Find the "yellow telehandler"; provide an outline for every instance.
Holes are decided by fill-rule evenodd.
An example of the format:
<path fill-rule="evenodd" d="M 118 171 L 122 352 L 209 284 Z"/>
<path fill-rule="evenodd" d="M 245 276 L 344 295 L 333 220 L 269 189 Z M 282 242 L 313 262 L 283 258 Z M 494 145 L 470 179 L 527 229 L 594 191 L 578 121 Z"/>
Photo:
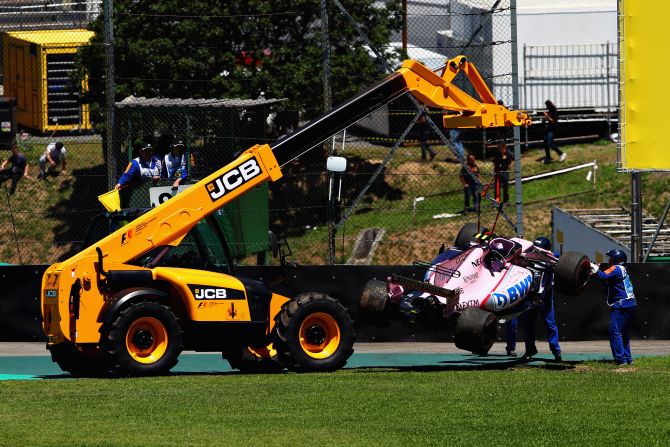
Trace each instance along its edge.
<path fill-rule="evenodd" d="M 336 133 L 406 92 L 410 92 L 423 105 L 444 109 L 445 127 L 488 127 L 526 125 L 530 121 L 524 113 L 507 109 L 499 104 L 474 67 L 463 55 L 447 61 L 440 75 L 416 61 L 406 60 L 399 70 L 335 109 L 317 118 L 271 145 L 257 145 L 250 148 L 233 161 L 169 200 L 139 216 L 113 233 L 66 260 L 49 266 L 42 279 L 41 307 L 48 350 L 62 369 L 74 375 L 152 375 L 166 373 L 176 364 L 182 349 L 220 352 L 236 368 L 247 371 L 265 371 L 285 368 L 298 371 L 331 371 L 342 367 L 352 353 L 356 335 L 353 322 L 347 310 L 336 300 L 316 290 L 290 297 L 279 295 L 261 281 L 236 276 L 233 263 L 228 259 L 226 272 L 185 267 L 173 253 L 196 226 L 206 226 L 225 243 L 224 237 L 212 215 L 220 208 L 263 182 L 279 180 L 282 176 L 281 167 Z M 452 84 L 452 79 L 462 71 L 471 81 L 480 98 L 476 100 Z"/>

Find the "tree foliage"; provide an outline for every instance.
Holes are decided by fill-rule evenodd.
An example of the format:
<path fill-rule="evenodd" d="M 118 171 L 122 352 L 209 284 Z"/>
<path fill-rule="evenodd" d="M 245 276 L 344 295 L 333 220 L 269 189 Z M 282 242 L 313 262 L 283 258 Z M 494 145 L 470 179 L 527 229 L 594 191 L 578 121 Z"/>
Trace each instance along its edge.
<path fill-rule="evenodd" d="M 201 98 L 255 98 L 262 94 L 269 98 L 287 98 L 285 108 L 304 111 L 307 117 L 320 113 L 323 107 L 322 58 L 319 0 L 160 0 L 115 0 L 113 12 L 116 100 L 132 95 L 152 97 Z M 380 77 L 378 64 L 371 58 L 359 33 L 339 10 L 331 3 L 329 13 L 333 103 L 337 104 Z M 397 0 L 389 0 L 385 3 L 373 0 L 343 1 L 347 9 L 376 47 L 385 46 L 392 32 L 398 30 L 400 23 Z M 91 44 L 80 52 L 82 67 L 89 76 L 88 100 L 98 112 L 104 109 L 104 52 L 103 17 L 91 24 L 95 35 Z"/>

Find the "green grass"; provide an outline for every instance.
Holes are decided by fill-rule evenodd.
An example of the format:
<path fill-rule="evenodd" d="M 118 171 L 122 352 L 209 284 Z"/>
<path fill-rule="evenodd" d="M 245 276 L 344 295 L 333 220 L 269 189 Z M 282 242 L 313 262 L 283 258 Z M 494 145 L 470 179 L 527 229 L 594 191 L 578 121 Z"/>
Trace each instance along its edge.
<path fill-rule="evenodd" d="M 507 370 L 443 371 L 345 370 L 330 374 L 222 375 L 180 375 L 157 378 L 103 380 L 87 379 L 0 382 L 0 446 L 70 446 L 299 445 L 534 445 L 666 445 L 670 435 L 667 413 L 670 403 L 667 385 L 670 379 L 670 357 L 637 358 L 635 369 L 615 368 L 608 363 L 589 362 L 565 369 L 522 367 Z"/>

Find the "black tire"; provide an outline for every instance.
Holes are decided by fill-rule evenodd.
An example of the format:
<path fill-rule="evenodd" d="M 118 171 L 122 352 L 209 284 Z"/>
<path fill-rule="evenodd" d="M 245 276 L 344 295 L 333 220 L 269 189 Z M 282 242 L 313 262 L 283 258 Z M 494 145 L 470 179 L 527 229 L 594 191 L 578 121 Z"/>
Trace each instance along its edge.
<path fill-rule="evenodd" d="M 169 308 L 156 302 L 144 301 L 130 305 L 119 312 L 112 323 L 102 328 L 102 346 L 115 369 L 121 374 L 135 376 L 164 374 L 177 364 L 179 356 L 183 348 L 182 340 L 183 334 L 179 320 Z"/>
<path fill-rule="evenodd" d="M 454 339 L 456 347 L 480 355 L 485 355 L 491 349 L 496 337 L 498 325 L 496 315 L 478 308 L 466 308 L 461 313 L 457 320 L 454 335 Z"/>
<path fill-rule="evenodd" d="M 264 348 L 260 349 L 245 346 L 232 348 L 222 353 L 223 358 L 228 361 L 231 367 L 245 373 L 276 373 L 281 371 L 285 368 L 279 360 L 279 356 L 276 352 L 268 351 Z"/>
<path fill-rule="evenodd" d="M 278 352 L 280 360 L 289 370 L 301 372 L 316 372 L 333 371 L 343 367 L 353 352 L 353 346 L 356 336 L 352 320 L 346 309 L 336 300 L 322 293 L 309 292 L 298 296 L 285 304 L 275 318 L 274 345 Z"/>
<path fill-rule="evenodd" d="M 475 241 L 474 235 L 478 233 L 478 227 L 476 223 L 466 223 L 461 229 L 457 235 L 454 244 L 455 247 L 462 250 L 469 248 L 471 242 Z M 480 228 L 480 232 L 484 232 L 487 231 L 486 228 Z"/>
<path fill-rule="evenodd" d="M 583 291 L 590 277 L 590 261 L 588 257 L 578 252 L 569 251 L 560 256 L 555 269 L 555 288 L 561 293 L 572 296 L 579 296 Z"/>
<path fill-rule="evenodd" d="M 78 347 L 70 343 L 61 343 L 48 347 L 53 362 L 57 363 L 62 370 L 76 377 L 100 377 L 109 375 L 112 369 L 102 350 L 96 346 L 84 346 Z"/>

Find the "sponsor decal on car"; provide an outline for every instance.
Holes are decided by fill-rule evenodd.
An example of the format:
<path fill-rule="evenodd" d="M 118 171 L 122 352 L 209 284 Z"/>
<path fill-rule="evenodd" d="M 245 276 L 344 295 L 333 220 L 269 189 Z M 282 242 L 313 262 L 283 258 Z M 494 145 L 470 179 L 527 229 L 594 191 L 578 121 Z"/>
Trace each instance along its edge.
<path fill-rule="evenodd" d="M 455 263 L 460 265 L 461 264 L 467 259 L 469 253 L 465 252 L 455 257 L 457 258 L 454 258 Z"/>
<path fill-rule="evenodd" d="M 479 274 L 476 272 L 472 273 L 463 277 L 463 281 L 467 284 L 475 281 L 479 278 Z"/>
<path fill-rule="evenodd" d="M 455 307 L 455 311 L 461 311 L 469 307 L 479 307 L 480 305 L 480 301 L 478 300 L 469 300 L 457 303 Z"/>
<path fill-rule="evenodd" d="M 253 158 L 244 162 L 223 174 L 219 177 L 205 185 L 208 195 L 213 202 L 219 200 L 227 194 L 237 189 L 254 178 L 261 174 L 262 171 L 256 159 Z"/>
<path fill-rule="evenodd" d="M 491 294 L 491 300 L 493 300 L 495 310 L 499 310 L 512 305 L 527 295 L 529 291 L 532 280 L 532 275 L 526 274 L 521 280 L 504 290 L 499 290 Z"/>

